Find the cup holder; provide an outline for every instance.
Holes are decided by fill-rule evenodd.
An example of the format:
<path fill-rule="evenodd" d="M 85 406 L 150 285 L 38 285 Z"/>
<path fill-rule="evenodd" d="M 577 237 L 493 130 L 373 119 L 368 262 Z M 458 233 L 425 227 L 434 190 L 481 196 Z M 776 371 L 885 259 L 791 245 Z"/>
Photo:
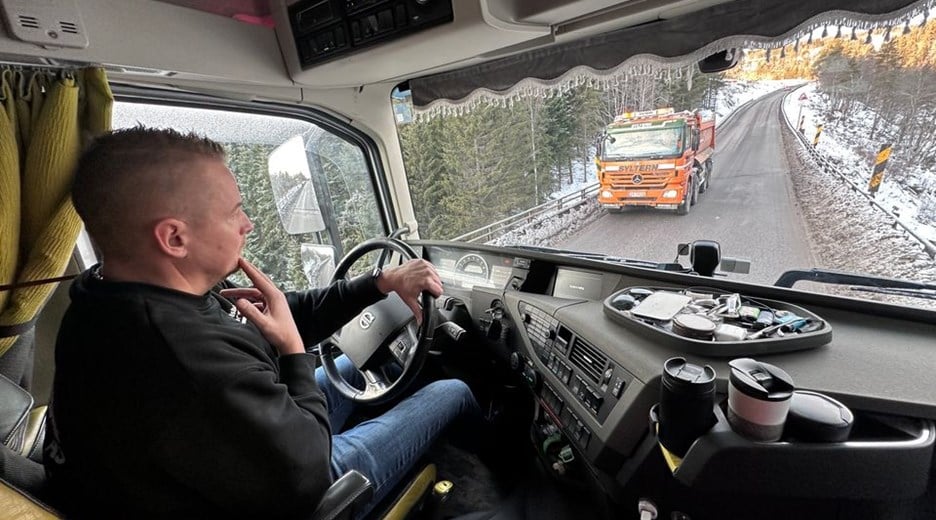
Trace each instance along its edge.
<path fill-rule="evenodd" d="M 774 442 L 751 441 L 731 429 L 722 403 L 713 407 L 718 422 L 690 446 L 684 457 L 676 456 L 659 446 L 675 479 L 699 491 L 718 493 L 738 493 L 782 497 L 872 499 L 909 499 L 922 495 L 926 490 L 932 464 L 936 427 L 930 420 L 855 411 L 855 421 L 847 440 L 840 442 L 802 442 L 784 437 Z M 659 422 L 657 405 L 650 410 L 650 431 L 655 437 Z"/>

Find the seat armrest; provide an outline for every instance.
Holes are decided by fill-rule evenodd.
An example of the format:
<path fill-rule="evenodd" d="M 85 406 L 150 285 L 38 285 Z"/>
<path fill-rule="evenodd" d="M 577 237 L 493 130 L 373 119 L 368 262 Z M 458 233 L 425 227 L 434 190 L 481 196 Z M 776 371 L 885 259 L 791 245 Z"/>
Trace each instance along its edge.
<path fill-rule="evenodd" d="M 356 470 L 351 470 L 344 474 L 329 487 L 312 516 L 310 520 L 342 520 L 354 518 L 354 513 L 370 501 L 373 495 L 373 489 L 369 480 L 361 473 Z"/>

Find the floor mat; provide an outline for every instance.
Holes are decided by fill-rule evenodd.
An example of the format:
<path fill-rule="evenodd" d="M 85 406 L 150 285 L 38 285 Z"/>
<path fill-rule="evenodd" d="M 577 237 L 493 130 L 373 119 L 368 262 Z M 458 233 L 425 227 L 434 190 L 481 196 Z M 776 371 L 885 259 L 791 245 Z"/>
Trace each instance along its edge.
<path fill-rule="evenodd" d="M 476 455 L 445 442 L 436 448 L 432 458 L 437 463 L 438 479 L 451 480 L 454 485 L 452 492 L 442 506 L 442 518 L 448 518 L 473 512 L 493 510 L 504 496 L 505 487 L 494 474 Z"/>

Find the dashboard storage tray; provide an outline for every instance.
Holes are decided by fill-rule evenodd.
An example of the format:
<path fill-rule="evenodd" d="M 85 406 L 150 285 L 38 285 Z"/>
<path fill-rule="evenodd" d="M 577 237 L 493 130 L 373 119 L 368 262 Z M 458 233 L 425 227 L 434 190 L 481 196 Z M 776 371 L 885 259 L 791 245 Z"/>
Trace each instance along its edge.
<path fill-rule="evenodd" d="M 759 442 L 750 440 L 733 431 L 721 406 L 715 405 L 717 423 L 708 432 L 697 439 L 681 459 L 668 452 L 662 445 L 658 445 L 675 479 L 699 492 L 736 493 L 781 497 L 865 499 L 909 499 L 918 497 L 926 491 L 932 463 L 936 428 L 930 420 L 861 412 L 856 410 L 855 427 L 845 442 L 802 442 L 784 437 L 776 442 Z M 657 405 L 650 410 L 650 433 L 656 432 L 658 422 Z"/>
<path fill-rule="evenodd" d="M 781 301 L 750 297 L 709 288 L 629 287 L 614 293 L 603 301 L 604 314 L 621 325 L 671 348 L 698 355 L 713 357 L 735 357 L 754 356 L 815 348 L 832 340 L 832 326 L 819 316 L 801 307 Z"/>

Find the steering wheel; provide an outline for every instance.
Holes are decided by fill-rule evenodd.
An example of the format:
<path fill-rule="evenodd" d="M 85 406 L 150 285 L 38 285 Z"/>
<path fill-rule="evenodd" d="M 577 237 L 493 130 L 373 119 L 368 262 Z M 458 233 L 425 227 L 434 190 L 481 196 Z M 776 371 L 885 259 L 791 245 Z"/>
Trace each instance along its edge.
<path fill-rule="evenodd" d="M 417 328 L 415 316 L 409 306 L 394 292 L 382 300 L 366 308 L 342 328 L 339 335 L 335 334 L 321 344 L 322 363 L 325 373 L 333 386 L 345 397 L 359 403 L 380 404 L 394 399 L 411 384 L 421 369 L 433 340 L 434 297 L 424 290 L 419 298 L 422 307 L 421 324 Z M 406 260 L 419 258 L 408 244 L 394 238 L 375 238 L 359 244 L 340 261 L 332 277 L 332 282 L 345 278 L 350 267 L 365 254 L 377 250 L 397 252 Z M 341 375 L 334 360 L 334 349 L 338 349 L 346 355 L 363 377 L 365 384 L 363 389 L 353 386 Z M 381 264 L 386 255 L 381 255 L 377 268 Z M 400 372 L 395 378 L 390 372 Z"/>

